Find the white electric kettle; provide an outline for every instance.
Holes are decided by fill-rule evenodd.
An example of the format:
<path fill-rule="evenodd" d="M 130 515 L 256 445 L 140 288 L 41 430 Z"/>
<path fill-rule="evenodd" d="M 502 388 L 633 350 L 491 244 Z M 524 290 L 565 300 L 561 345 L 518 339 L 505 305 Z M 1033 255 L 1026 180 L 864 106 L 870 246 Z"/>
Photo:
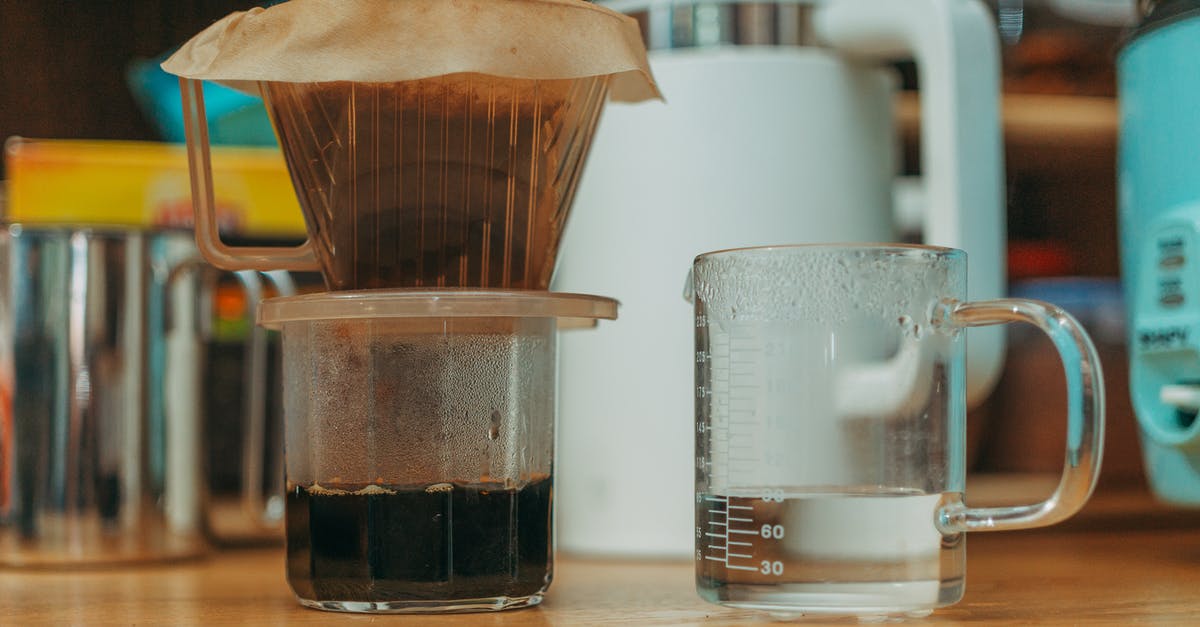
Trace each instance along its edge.
<path fill-rule="evenodd" d="M 893 122 L 893 99 L 897 83 L 888 61 L 915 59 L 921 88 L 922 229 L 924 242 L 967 250 L 970 299 L 999 297 L 1004 286 L 1004 230 L 997 32 L 980 0 L 849 0 L 746 2 L 627 0 L 606 5 L 639 18 L 650 50 L 650 64 L 667 101 L 608 108 L 600 124 L 563 239 L 554 290 L 611 294 L 621 301 L 621 322 L 586 333 L 560 333 L 560 463 L 556 474 L 560 548 L 578 553 L 687 556 L 693 552 L 693 310 L 680 296 L 693 256 L 710 250 L 756 245 L 846 241 L 896 241 L 900 228 L 894 214 L 898 144 Z M 967 386 L 969 403 L 981 402 L 993 386 L 1002 362 L 1003 335 L 992 328 L 969 332 Z"/>

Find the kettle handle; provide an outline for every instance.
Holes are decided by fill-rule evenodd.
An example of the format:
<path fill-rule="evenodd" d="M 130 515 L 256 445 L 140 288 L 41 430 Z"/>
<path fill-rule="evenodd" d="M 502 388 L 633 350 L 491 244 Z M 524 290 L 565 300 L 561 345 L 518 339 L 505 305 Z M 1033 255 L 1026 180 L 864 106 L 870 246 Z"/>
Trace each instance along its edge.
<path fill-rule="evenodd" d="M 274 270 L 319 271 L 320 267 L 314 254 L 310 239 L 295 247 L 255 247 L 226 245 L 220 238 L 214 198 L 210 148 L 201 81 L 182 77 L 180 83 L 195 222 L 196 243 L 201 253 L 213 265 L 224 270 Z"/>
<path fill-rule="evenodd" d="M 968 253 L 968 298 L 975 300 L 1001 297 L 1005 282 L 1005 228 L 1002 145 L 1000 122 L 999 36 L 986 8 L 980 0 L 840 0 L 819 5 L 812 20 L 818 39 L 847 55 L 877 59 L 913 58 L 917 63 L 921 94 L 920 146 L 925 188 L 924 243 L 963 249 Z M 1004 337 L 1000 327 L 973 330 L 968 346 L 967 401 L 970 406 L 982 401 L 993 388 L 1002 366 Z"/>

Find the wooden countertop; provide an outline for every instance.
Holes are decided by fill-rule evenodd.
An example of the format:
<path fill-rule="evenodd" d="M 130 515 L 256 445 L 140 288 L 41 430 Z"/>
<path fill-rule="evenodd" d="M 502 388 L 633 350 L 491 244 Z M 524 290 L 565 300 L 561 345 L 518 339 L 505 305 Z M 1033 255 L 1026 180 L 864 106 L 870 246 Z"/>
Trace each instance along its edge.
<path fill-rule="evenodd" d="M 554 583 L 541 607 L 491 614 L 396 616 L 341 615 L 302 608 L 294 601 L 284 579 L 282 550 L 274 548 L 220 551 L 206 559 L 186 563 L 78 571 L 0 571 L 0 625 L 67 624 L 245 624 L 385 622 L 427 625 L 563 625 L 613 623 L 680 625 L 730 625 L 767 622 L 766 616 L 705 604 L 694 594 L 691 562 L 608 561 L 559 555 Z M 931 617 L 908 622 L 1026 624 L 1031 622 L 1127 624 L 1148 621 L 1170 624 L 1200 624 L 1200 515 L 1154 505 L 1147 495 L 1130 498 L 1100 498 L 1077 523 L 1051 530 L 973 534 L 968 541 L 967 594 L 960 604 L 936 611 Z"/>

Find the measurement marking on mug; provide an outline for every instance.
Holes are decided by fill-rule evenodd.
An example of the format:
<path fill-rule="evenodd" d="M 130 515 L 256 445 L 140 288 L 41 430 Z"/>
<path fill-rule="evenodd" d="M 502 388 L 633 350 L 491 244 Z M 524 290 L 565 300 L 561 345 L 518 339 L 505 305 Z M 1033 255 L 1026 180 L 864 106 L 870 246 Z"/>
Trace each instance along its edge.
<path fill-rule="evenodd" d="M 732 517 L 728 517 L 729 522 L 753 522 L 753 518 L 744 518 Z"/>
<path fill-rule="evenodd" d="M 728 497 L 706 496 L 705 499 L 712 502 L 717 502 L 728 503 Z"/>
<path fill-rule="evenodd" d="M 752 546 L 753 543 L 747 542 L 743 542 L 731 540 L 727 540 L 727 544 L 731 545 L 748 546 Z"/>
<path fill-rule="evenodd" d="M 754 506 L 728 504 L 728 509 L 735 509 L 752 510 Z"/>
<path fill-rule="evenodd" d="M 758 571 L 759 567 L 743 566 L 736 565 L 729 562 L 729 557 L 752 558 L 752 555 L 730 554 L 726 557 L 718 557 L 710 555 L 704 556 L 706 560 L 721 562 L 725 563 L 726 567 L 733 570 Z"/>

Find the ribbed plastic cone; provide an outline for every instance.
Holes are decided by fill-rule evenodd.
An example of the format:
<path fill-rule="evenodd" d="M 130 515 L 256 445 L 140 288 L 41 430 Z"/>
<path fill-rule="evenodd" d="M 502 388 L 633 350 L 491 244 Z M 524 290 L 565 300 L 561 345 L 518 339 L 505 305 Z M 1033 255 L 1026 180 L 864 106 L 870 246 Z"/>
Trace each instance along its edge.
<path fill-rule="evenodd" d="M 606 76 L 559 80 L 508 79 L 472 73 L 394 83 L 262 83 L 262 88 L 329 290 L 393 287 L 487 287 L 547 289 L 560 236 L 607 89 Z"/>

